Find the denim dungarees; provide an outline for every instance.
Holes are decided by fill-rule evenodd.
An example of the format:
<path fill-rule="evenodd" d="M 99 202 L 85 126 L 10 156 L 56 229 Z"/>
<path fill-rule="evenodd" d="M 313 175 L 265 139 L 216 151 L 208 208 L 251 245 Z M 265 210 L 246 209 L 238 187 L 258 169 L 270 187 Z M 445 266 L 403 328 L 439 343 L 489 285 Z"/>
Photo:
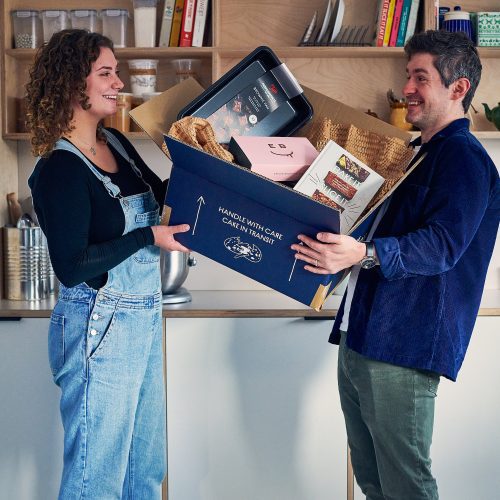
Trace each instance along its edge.
<path fill-rule="evenodd" d="M 71 288 L 61 285 L 58 299 L 51 317 L 49 332 L 49 360 L 55 383 L 62 389 L 60 408 L 64 430 L 64 468 L 59 496 L 60 500 L 85 499 L 100 500 L 126 498 L 142 500 L 161 499 L 161 484 L 166 472 L 166 426 L 162 341 L 161 290 L 158 247 L 148 245 L 108 271 L 108 282 L 98 291 L 83 283 Z M 146 193 L 122 197 L 119 188 L 106 176 L 101 174 L 79 150 L 67 141 L 59 140 L 54 148 L 72 151 L 83 160 L 98 179 L 102 181 L 110 196 L 119 199 L 125 218 L 124 234 L 141 227 L 159 224 L 159 209 L 150 187 Z M 130 164 L 136 174 L 143 177 L 118 140 L 105 130 L 109 142 Z"/>

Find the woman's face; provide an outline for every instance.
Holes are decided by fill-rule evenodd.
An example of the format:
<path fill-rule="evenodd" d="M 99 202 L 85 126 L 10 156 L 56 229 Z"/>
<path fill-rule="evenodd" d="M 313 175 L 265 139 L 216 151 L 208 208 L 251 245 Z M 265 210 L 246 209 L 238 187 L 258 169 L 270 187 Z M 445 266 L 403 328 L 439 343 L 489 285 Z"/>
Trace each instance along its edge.
<path fill-rule="evenodd" d="M 86 111 L 92 114 L 99 120 L 106 117 L 112 115 L 116 112 L 116 97 L 118 93 L 124 86 L 118 75 L 117 62 L 115 57 L 110 48 L 101 48 L 99 57 L 92 65 L 90 73 L 86 79 L 86 93 L 89 98 L 90 109 Z"/>

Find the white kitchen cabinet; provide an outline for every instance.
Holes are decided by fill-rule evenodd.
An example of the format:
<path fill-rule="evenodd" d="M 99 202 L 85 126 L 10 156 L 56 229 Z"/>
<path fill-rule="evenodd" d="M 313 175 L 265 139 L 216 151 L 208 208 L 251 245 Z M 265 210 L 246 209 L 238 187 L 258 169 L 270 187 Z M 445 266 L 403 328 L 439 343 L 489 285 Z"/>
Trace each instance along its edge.
<path fill-rule="evenodd" d="M 447 380 L 442 380 L 438 392 L 434 435 L 432 451 L 434 459 L 433 466 L 438 482 L 440 497 L 444 500 L 492 500 L 500 498 L 500 392 L 499 387 L 500 317 L 478 317 L 466 358 L 455 384 Z"/>
<path fill-rule="evenodd" d="M 169 500 L 342 500 L 346 498 L 346 435 L 337 393 L 336 378 L 337 348 L 327 343 L 332 321 L 309 321 L 299 318 L 257 318 L 189 319 L 166 319 Z"/>
<path fill-rule="evenodd" d="M 63 432 L 59 412 L 59 390 L 53 382 L 48 363 L 47 350 L 47 339 L 48 319 L 23 319 L 19 321 L 0 321 L 0 492 L 0 500 L 53 500 L 57 497 L 62 469 L 63 443 Z"/>

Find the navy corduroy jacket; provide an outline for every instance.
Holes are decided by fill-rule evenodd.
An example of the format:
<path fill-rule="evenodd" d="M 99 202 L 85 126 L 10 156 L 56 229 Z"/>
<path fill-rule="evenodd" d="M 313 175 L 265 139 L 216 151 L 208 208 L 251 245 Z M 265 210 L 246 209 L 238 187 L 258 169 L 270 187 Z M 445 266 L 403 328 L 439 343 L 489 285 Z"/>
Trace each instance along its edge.
<path fill-rule="evenodd" d="M 494 247 L 500 219 L 500 184 L 498 170 L 482 146 L 469 131 L 469 121 L 464 118 L 453 122 L 421 147 L 418 155 L 427 154 L 423 160 L 393 194 L 387 210 L 373 236 L 381 266 L 360 271 L 350 311 L 347 344 L 349 348 L 370 358 L 402 366 L 433 371 L 455 381 L 464 358 L 478 311 L 488 266 Z M 338 344 L 340 339 L 339 329 L 344 309 L 345 295 L 330 336 L 330 342 Z"/>

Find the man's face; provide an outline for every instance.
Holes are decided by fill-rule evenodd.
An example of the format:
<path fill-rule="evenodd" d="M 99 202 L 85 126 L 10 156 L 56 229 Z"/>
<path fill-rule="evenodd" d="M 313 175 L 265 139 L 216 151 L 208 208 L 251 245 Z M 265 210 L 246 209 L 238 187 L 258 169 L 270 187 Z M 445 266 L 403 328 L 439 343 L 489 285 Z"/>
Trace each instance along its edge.
<path fill-rule="evenodd" d="M 407 65 L 407 82 L 403 89 L 404 94 L 408 103 L 408 109 L 406 120 L 419 128 L 424 133 L 433 134 L 448 125 L 450 121 L 450 114 L 456 110 L 456 100 L 452 99 L 452 85 L 447 89 L 442 82 L 439 74 L 433 63 L 433 55 L 426 53 L 419 53 L 412 56 Z"/>

